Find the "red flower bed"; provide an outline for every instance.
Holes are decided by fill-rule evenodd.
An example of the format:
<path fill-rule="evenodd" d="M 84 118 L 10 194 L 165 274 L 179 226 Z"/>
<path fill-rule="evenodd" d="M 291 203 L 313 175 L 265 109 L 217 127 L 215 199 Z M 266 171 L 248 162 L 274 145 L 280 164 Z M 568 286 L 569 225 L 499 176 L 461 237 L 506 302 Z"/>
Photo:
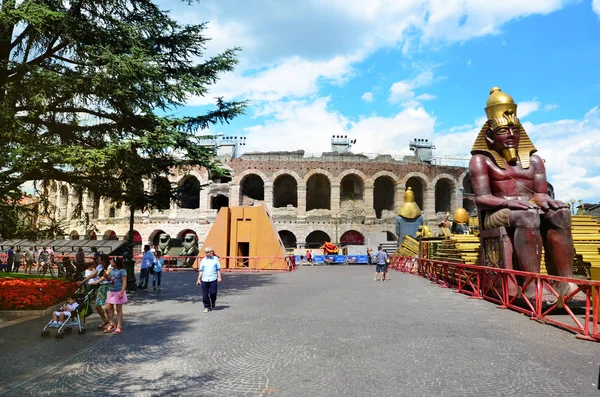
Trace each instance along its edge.
<path fill-rule="evenodd" d="M 72 295 L 77 288 L 77 283 L 54 279 L 22 279 L 0 278 L 0 310 L 16 310 L 39 309 L 45 309 L 66 300 L 68 296 Z"/>

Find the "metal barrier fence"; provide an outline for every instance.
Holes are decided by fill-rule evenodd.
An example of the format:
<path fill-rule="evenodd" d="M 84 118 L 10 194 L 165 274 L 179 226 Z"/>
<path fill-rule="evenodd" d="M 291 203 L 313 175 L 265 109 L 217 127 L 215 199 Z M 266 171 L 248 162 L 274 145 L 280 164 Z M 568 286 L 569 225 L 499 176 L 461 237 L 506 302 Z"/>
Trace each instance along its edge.
<path fill-rule="evenodd" d="M 543 324 L 550 324 L 575 333 L 576 338 L 593 341 L 600 341 L 599 323 L 600 307 L 600 281 L 593 281 L 562 277 L 512 270 L 416 258 L 392 256 L 390 266 L 398 271 L 415 274 L 428 279 L 444 288 L 452 288 L 457 292 L 465 294 L 475 299 L 484 299 L 498 304 L 500 308 L 508 308 L 524 314 Z"/>

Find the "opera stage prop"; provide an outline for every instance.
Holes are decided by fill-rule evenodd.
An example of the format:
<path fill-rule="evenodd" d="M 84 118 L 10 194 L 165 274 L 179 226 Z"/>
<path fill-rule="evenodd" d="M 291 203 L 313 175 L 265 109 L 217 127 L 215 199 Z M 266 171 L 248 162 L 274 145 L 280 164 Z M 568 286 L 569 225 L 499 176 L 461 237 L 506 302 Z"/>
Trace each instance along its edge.
<path fill-rule="evenodd" d="M 542 245 L 545 249 L 545 263 L 549 274 L 572 278 L 573 260 L 573 243 L 571 231 L 571 211 L 565 203 L 552 199 L 548 194 L 548 189 L 544 161 L 535 153 L 536 149 L 526 133 L 517 116 L 517 106 L 511 96 L 495 87 L 491 89 L 486 109 L 487 120 L 479 134 L 471 151 L 472 157 L 469 168 L 476 204 L 480 214 L 481 240 L 483 253 L 482 262 L 486 265 L 539 273 L 541 261 Z"/>
<path fill-rule="evenodd" d="M 404 236 L 416 237 L 419 227 L 424 224 L 423 217 L 421 214 L 421 210 L 415 201 L 415 196 L 411 187 L 408 187 L 404 194 L 404 201 L 398 210 L 398 214 L 396 217 L 396 232 L 399 242 L 403 241 Z"/>
<path fill-rule="evenodd" d="M 290 261 L 287 257 L 285 248 L 264 206 L 222 207 L 199 253 L 204 253 L 204 247 L 210 246 L 218 257 L 222 257 L 221 266 L 225 269 L 285 270 L 289 269 L 291 265 Z M 196 260 L 194 267 L 197 268 L 200 260 Z"/>

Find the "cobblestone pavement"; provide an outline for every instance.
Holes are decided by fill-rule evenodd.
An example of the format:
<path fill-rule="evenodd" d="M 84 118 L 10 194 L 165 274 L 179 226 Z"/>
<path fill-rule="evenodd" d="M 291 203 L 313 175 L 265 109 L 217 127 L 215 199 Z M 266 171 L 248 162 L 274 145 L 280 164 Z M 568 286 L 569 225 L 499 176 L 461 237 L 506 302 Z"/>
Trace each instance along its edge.
<path fill-rule="evenodd" d="M 121 335 L 106 335 L 94 329 L 100 320 L 96 314 L 88 318 L 88 331 L 85 335 L 68 334 L 61 340 L 40 337 L 40 331 L 47 318 L 35 319 L 0 329 L 0 394 L 10 396 L 67 395 L 102 395 L 276 396 L 600 396 L 596 385 L 600 361 L 600 344 L 578 340 L 570 333 L 534 322 L 517 313 L 498 309 L 492 303 L 469 299 L 416 276 L 392 272 L 390 282 L 373 282 L 372 268 L 355 266 L 339 267 L 301 268 L 293 273 L 225 274 L 215 311 L 204 315 L 198 287 L 194 285 L 196 273 L 183 271 L 163 274 L 164 291 L 146 291 L 136 294 L 125 307 L 125 329 Z"/>

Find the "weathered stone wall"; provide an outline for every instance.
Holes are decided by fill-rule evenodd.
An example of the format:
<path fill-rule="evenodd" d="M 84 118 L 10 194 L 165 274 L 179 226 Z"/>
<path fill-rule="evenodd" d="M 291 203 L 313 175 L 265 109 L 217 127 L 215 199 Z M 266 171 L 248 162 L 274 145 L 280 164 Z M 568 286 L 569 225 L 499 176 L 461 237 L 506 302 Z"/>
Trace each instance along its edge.
<path fill-rule="evenodd" d="M 172 203 L 169 209 L 136 214 L 135 230 L 140 233 L 144 242 L 149 242 L 159 230 L 175 236 L 188 229 L 194 230 L 202 241 L 206 237 L 218 211 L 211 208 L 211 199 L 219 194 L 229 197 L 229 206 L 266 204 L 273 218 L 275 226 L 279 231 L 287 230 L 294 234 L 300 246 L 311 232 L 320 231 L 327 233 L 333 242 L 340 238 L 345 231 L 354 230 L 365 235 L 380 232 L 395 232 L 394 218 L 396 210 L 403 200 L 404 191 L 408 180 L 422 188 L 423 206 L 422 210 L 426 222 L 434 226 L 440 215 L 435 213 L 435 199 L 436 185 L 440 182 L 450 190 L 443 193 L 451 203 L 451 208 L 461 207 L 463 200 L 463 182 L 468 169 L 460 167 L 439 166 L 418 162 L 416 158 L 408 157 L 401 161 L 394 160 L 389 154 L 370 159 L 364 155 L 325 153 L 320 157 L 304 157 L 304 151 L 289 152 L 249 153 L 235 159 L 222 159 L 225 167 L 231 170 L 233 180 L 228 183 L 216 183 L 210 180 L 205 169 L 196 169 L 170 177 L 171 183 L 178 184 L 188 175 L 194 175 L 202 185 L 208 185 L 199 193 L 199 209 L 183 209 Z M 111 203 L 102 199 L 98 209 L 99 218 L 94 220 L 100 238 L 108 229 L 120 236 L 127 235 L 129 210 L 125 205 L 115 209 L 113 218 L 109 218 Z M 306 211 L 307 197 L 314 193 L 307 189 L 307 181 L 315 174 L 322 174 L 330 183 L 330 209 L 317 209 Z M 280 175 L 289 175 L 295 180 L 297 187 L 297 207 L 273 208 L 274 182 Z M 378 177 L 385 177 L 392 181 L 394 188 L 393 208 L 383 208 L 378 219 L 374 207 L 374 184 Z M 264 202 L 241 195 L 241 186 L 249 180 L 262 182 L 264 193 Z M 360 190 L 355 199 L 342 196 L 341 183 L 348 175 L 356 184 L 354 188 Z M 67 223 L 67 233 L 87 234 L 78 223 L 61 213 L 60 217 Z M 57 207 L 71 209 L 64 202 L 70 196 L 62 197 L 60 184 L 52 197 Z M 91 208 L 91 199 L 84 194 L 85 208 Z M 151 189 L 151 184 L 146 182 L 147 189 Z"/>

